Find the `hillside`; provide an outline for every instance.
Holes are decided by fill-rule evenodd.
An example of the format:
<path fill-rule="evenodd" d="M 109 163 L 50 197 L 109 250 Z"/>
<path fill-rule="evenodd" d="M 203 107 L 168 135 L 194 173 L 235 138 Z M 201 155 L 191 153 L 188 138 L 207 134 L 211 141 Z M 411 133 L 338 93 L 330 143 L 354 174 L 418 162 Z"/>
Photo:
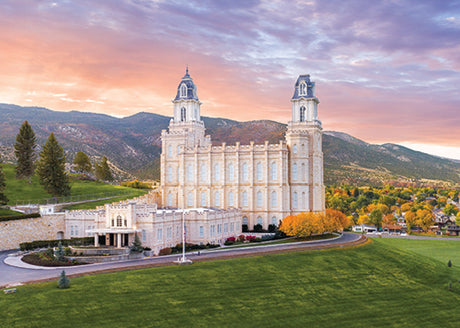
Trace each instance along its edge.
<path fill-rule="evenodd" d="M 68 161 L 72 161 L 74 154 L 81 149 L 94 159 L 106 155 L 114 166 L 140 178 L 159 178 L 159 155 L 161 151 L 160 131 L 166 129 L 170 121 L 170 117 L 144 112 L 123 118 L 117 118 L 102 114 L 75 112 L 59 112 L 37 107 L 22 107 L 14 105 L 0 104 L 0 151 L 4 160 L 14 161 L 12 148 L 18 129 L 24 120 L 28 120 L 36 134 L 40 145 L 44 143 L 50 132 L 54 132 L 59 141 L 67 152 Z M 323 141 L 325 173 L 325 183 L 330 184 L 350 183 L 359 185 L 368 184 L 378 185 L 391 181 L 399 181 L 415 183 L 456 183 L 460 182 L 460 163 L 415 151 L 395 144 L 372 145 L 342 132 L 325 131 Z M 244 144 L 253 141 L 260 144 L 266 140 L 272 143 L 276 143 L 284 137 L 286 125 L 277 122 L 265 120 L 242 122 L 227 119 L 203 117 L 207 131 L 212 137 L 213 144 L 232 143 L 239 141 Z"/>

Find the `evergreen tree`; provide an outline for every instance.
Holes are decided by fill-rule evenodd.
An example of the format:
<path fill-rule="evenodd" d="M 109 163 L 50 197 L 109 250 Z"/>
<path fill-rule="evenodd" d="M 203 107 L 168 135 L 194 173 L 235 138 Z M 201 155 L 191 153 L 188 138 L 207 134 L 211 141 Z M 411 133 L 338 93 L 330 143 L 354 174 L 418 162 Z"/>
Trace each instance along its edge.
<path fill-rule="evenodd" d="M 130 248 L 130 252 L 135 253 L 137 252 L 138 253 L 142 252 L 144 249 L 136 231 L 135 235 L 133 243 L 132 241 L 132 246 Z"/>
<path fill-rule="evenodd" d="M 89 158 L 84 152 L 80 151 L 78 151 L 75 157 L 73 162 L 76 166 L 75 167 L 76 171 L 81 172 L 85 172 L 90 173 L 92 170 L 92 165 Z"/>
<path fill-rule="evenodd" d="M 6 205 L 8 201 L 8 199 L 4 193 L 4 191 L 6 187 L 5 176 L 3 171 L 2 160 L 0 157 L 0 205 Z"/>
<path fill-rule="evenodd" d="M 14 153 L 17 159 L 16 174 L 16 179 L 28 178 L 30 185 L 31 181 L 31 177 L 34 173 L 34 164 L 36 157 L 35 151 L 36 145 L 36 139 L 35 134 L 28 121 L 24 121 L 19 130 L 19 132 L 16 137 L 16 142 L 14 146 L 15 150 Z"/>
<path fill-rule="evenodd" d="M 101 180 L 108 181 L 113 181 L 113 177 L 111 173 L 110 169 L 108 165 L 106 156 L 103 156 L 100 164 L 96 163 L 95 164 L 95 172 L 96 178 Z"/>
<path fill-rule="evenodd" d="M 70 282 L 69 278 L 65 275 L 65 271 L 63 270 L 60 275 L 58 282 L 58 288 L 62 289 L 69 288 L 70 286 Z"/>
<path fill-rule="evenodd" d="M 62 147 L 60 146 L 53 133 L 51 133 L 42 150 L 40 153 L 40 159 L 37 166 L 37 173 L 42 184 L 47 192 L 51 194 L 55 197 L 60 196 L 65 196 L 70 194 L 70 186 L 69 179 L 65 171 L 65 155 Z"/>
<path fill-rule="evenodd" d="M 61 240 L 60 242 L 59 240 L 58 246 L 54 253 L 54 255 L 57 261 L 65 261 L 65 255 Z"/>

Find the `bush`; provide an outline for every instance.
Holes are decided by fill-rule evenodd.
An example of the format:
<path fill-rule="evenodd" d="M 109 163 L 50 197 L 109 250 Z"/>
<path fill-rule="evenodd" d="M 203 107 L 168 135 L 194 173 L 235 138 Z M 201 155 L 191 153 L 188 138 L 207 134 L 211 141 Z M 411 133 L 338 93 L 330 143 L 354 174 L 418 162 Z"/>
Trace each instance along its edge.
<path fill-rule="evenodd" d="M 252 235 L 248 235 L 247 237 L 246 235 L 246 240 L 250 242 L 253 242 L 254 239 L 256 239 L 256 237 Z"/>
<path fill-rule="evenodd" d="M 261 224 L 258 224 L 254 225 L 254 232 L 263 232 L 263 228 Z"/>
<path fill-rule="evenodd" d="M 172 249 L 169 247 L 165 247 L 167 248 L 164 248 L 159 251 L 159 255 L 161 256 L 166 255 L 170 255 L 172 253 Z"/>
<path fill-rule="evenodd" d="M 231 245 L 235 243 L 236 239 L 235 237 L 228 237 L 225 242 L 224 245 Z"/>
<path fill-rule="evenodd" d="M 277 227 L 275 227 L 277 226 L 273 224 L 269 224 L 268 227 L 268 232 L 273 233 L 275 232 Z"/>
<path fill-rule="evenodd" d="M 238 242 L 244 242 L 245 240 L 245 235 L 239 235 L 238 238 Z"/>
<path fill-rule="evenodd" d="M 0 217 L 0 222 L 4 221 L 17 220 L 32 218 L 36 218 L 40 217 L 40 214 L 38 213 L 31 213 L 29 214 L 24 214 L 12 215 L 4 216 Z"/>
<path fill-rule="evenodd" d="M 249 231 L 248 226 L 249 225 L 243 224 L 242 227 L 242 232 L 248 232 Z"/>
<path fill-rule="evenodd" d="M 93 245 L 94 241 L 94 237 L 83 237 L 81 238 L 76 238 L 56 240 L 39 240 L 30 242 L 20 243 L 20 249 L 23 251 L 27 250 L 31 250 L 39 248 L 46 248 L 57 247 L 60 241 L 63 246 L 80 246 Z"/>
<path fill-rule="evenodd" d="M 121 186 L 122 186 L 139 189 L 150 189 L 152 188 L 151 185 L 147 183 L 141 182 L 136 179 L 136 180 L 131 181 L 121 182 Z"/>
<path fill-rule="evenodd" d="M 153 250 L 149 247 L 144 247 L 144 251 L 150 251 Z"/>
<path fill-rule="evenodd" d="M 60 275 L 58 282 L 58 288 L 62 289 L 69 288 L 70 286 L 70 281 L 68 277 L 67 276 L 66 278 L 65 271 L 63 270 Z"/>

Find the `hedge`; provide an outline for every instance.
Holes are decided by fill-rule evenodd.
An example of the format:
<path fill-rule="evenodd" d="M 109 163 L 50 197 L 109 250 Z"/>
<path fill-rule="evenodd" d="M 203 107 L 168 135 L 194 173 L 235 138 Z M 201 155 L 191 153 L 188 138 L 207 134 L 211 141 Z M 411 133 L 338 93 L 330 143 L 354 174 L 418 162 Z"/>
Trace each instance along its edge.
<path fill-rule="evenodd" d="M 28 250 L 32 250 L 37 248 L 56 247 L 58 246 L 59 242 L 61 242 L 63 246 L 68 246 L 70 245 L 75 246 L 94 245 L 94 237 L 83 237 L 81 238 L 62 239 L 58 240 L 40 240 L 29 242 L 25 242 L 20 244 L 20 249 L 23 251 Z"/>
<path fill-rule="evenodd" d="M 21 214 L 5 216 L 0 217 L 0 222 L 3 221 L 18 220 L 32 218 L 36 218 L 40 217 L 40 214 L 38 213 L 32 213 L 28 214 Z"/>

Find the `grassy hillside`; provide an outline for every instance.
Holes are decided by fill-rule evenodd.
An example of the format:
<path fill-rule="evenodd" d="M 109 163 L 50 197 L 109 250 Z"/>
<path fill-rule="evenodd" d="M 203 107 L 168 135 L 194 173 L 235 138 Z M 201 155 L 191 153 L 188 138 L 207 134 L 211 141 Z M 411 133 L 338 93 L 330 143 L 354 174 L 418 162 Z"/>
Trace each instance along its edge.
<path fill-rule="evenodd" d="M 198 263 L 188 266 L 173 266 L 80 277 L 71 279 L 71 289 L 59 290 L 56 282 L 52 282 L 18 287 L 17 294 L 0 295 L 0 308 L 9 310 L 0 312 L 0 322 L 7 327 L 36 327 L 49 326 L 72 327 L 136 327 L 140 326 L 159 327 L 271 327 L 457 327 L 460 319 L 460 312 L 453 310 L 460 301 L 460 292 L 447 291 L 447 282 L 460 277 L 460 268 L 452 268 L 434 259 L 389 246 L 377 239 L 374 243 L 358 248 L 298 252 L 237 259 Z"/>
<path fill-rule="evenodd" d="M 15 179 L 15 166 L 10 164 L 3 164 L 3 168 L 6 178 L 6 188 L 5 193 L 9 200 L 9 205 L 15 205 L 18 203 L 22 203 L 25 201 L 33 203 L 34 201 L 52 198 L 52 195 L 46 193 L 40 184 L 37 176 L 32 176 L 32 182 L 29 186 L 27 179 L 19 180 Z M 71 179 L 71 196 L 81 196 L 82 199 L 98 198 L 105 195 L 117 195 L 125 194 L 127 195 L 123 198 L 136 196 L 145 193 L 139 190 L 105 183 L 96 181 L 83 181 L 75 179 Z M 78 200 L 78 197 L 72 197 L 73 200 Z"/>

